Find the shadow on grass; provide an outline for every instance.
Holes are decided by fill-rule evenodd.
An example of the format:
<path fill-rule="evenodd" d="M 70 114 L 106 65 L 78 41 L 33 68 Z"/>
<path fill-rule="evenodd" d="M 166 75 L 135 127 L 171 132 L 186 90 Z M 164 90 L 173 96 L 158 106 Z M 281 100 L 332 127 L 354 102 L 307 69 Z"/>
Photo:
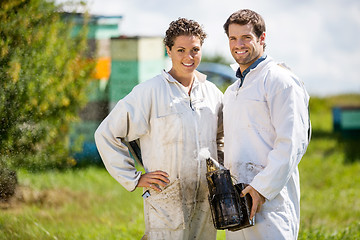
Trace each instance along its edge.
<path fill-rule="evenodd" d="M 345 160 L 343 161 L 347 164 L 350 164 L 355 162 L 360 161 L 360 136 L 359 132 L 336 132 L 320 130 L 314 130 L 313 129 L 311 138 L 313 139 L 317 139 L 332 140 L 337 141 L 337 144 L 339 148 L 343 151 L 345 155 Z M 325 152 L 325 156 L 330 154 L 336 150 L 334 149 L 329 149 Z"/>
<path fill-rule="evenodd" d="M 311 136 L 312 139 L 335 139 L 337 138 L 337 134 L 335 134 L 335 133 L 323 130 L 316 130 L 318 129 L 314 130 L 313 128 Z"/>
<path fill-rule="evenodd" d="M 341 141 L 341 144 L 342 146 L 346 157 L 345 162 L 346 163 L 350 164 L 360 160 L 360 139 L 344 139 L 340 138 L 339 141 Z"/>

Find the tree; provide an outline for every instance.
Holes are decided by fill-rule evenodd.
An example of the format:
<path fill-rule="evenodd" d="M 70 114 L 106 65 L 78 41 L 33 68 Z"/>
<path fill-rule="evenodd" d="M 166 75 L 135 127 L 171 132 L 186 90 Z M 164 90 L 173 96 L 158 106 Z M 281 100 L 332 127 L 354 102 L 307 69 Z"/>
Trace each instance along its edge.
<path fill-rule="evenodd" d="M 70 35 L 74 22 L 61 19 L 61 7 L 48 0 L 1 0 L 0 5 L 0 168 L 32 167 L 37 169 L 43 167 L 65 167 L 73 162 L 69 156 L 69 143 L 68 136 L 70 123 L 76 119 L 79 111 L 86 102 L 86 88 L 94 65 L 86 61 L 85 54 L 87 45 L 86 36 L 86 26 L 76 37 Z"/>
<path fill-rule="evenodd" d="M 215 54 L 217 55 L 204 55 L 202 58 L 202 62 L 210 62 L 222 64 L 226 65 L 230 65 L 232 63 L 230 62 L 223 56 L 219 54 Z"/>

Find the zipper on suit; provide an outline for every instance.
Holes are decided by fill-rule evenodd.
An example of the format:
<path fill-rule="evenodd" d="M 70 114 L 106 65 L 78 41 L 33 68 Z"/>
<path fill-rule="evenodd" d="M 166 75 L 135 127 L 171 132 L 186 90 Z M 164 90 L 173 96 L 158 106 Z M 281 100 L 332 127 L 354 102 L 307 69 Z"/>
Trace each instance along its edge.
<path fill-rule="evenodd" d="M 194 107 L 193 109 L 191 98 L 189 100 L 190 109 L 191 107 L 192 111 L 194 111 Z"/>
<path fill-rule="evenodd" d="M 200 180 L 201 166 L 199 155 L 200 149 L 200 145 L 198 131 L 198 126 L 196 112 L 191 103 L 191 97 L 190 99 L 190 106 L 192 110 L 192 114 L 194 123 L 195 131 L 195 137 L 197 153 L 196 159 L 197 163 L 198 170 L 197 173 L 197 183 L 195 191 L 196 192 L 193 202 L 194 202 L 192 211 L 191 212 L 191 219 L 192 217 L 197 204 L 196 200 L 200 184 Z"/>

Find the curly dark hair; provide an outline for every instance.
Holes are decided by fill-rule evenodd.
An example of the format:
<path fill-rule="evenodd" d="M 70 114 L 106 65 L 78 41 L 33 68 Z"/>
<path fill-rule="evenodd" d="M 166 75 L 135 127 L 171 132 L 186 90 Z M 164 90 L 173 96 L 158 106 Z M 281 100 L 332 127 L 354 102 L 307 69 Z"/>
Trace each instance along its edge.
<path fill-rule="evenodd" d="M 199 23 L 193 20 L 189 20 L 185 18 L 180 18 L 177 20 L 173 21 L 169 24 L 169 28 L 167 29 L 165 38 L 164 39 L 164 44 L 171 49 L 174 44 L 174 41 L 176 37 L 184 35 L 187 36 L 196 36 L 200 39 L 201 45 L 203 44 L 204 40 L 207 36 L 207 35 L 203 30 Z"/>

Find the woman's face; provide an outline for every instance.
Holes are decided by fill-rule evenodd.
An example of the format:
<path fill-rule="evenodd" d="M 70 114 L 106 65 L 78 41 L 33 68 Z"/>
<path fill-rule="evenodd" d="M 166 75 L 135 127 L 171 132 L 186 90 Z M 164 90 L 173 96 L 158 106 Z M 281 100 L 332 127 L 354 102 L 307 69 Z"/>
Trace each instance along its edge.
<path fill-rule="evenodd" d="M 166 45 L 167 53 L 172 61 L 172 70 L 178 75 L 186 75 L 191 74 L 195 71 L 199 64 L 201 60 L 201 54 L 202 56 L 201 47 L 201 42 L 199 38 L 195 36 L 190 36 L 182 35 L 175 38 L 174 43 L 171 49 Z"/>

